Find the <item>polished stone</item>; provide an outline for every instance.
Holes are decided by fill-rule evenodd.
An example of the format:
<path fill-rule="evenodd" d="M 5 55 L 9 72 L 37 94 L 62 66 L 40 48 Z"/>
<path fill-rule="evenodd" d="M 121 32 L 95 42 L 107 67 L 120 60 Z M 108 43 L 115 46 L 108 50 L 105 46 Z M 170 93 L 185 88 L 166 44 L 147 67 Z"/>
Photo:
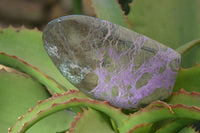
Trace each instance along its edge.
<path fill-rule="evenodd" d="M 45 47 L 50 57 L 56 66 L 60 71 L 72 84 L 85 93 L 93 98 L 101 100 L 107 100 L 112 105 L 126 109 L 137 108 L 146 105 L 155 100 L 164 100 L 171 94 L 176 78 L 180 63 L 180 54 L 168 47 L 167 47 L 160 43 L 145 36 L 107 21 L 91 17 L 78 15 L 67 16 L 56 19 L 49 23 L 44 30 L 43 39 Z"/>

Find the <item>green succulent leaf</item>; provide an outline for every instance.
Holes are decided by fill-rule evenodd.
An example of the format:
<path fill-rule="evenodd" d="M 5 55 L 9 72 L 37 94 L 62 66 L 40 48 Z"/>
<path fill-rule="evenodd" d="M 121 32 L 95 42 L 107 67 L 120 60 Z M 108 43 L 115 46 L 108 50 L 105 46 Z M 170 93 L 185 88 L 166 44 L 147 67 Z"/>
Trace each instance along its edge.
<path fill-rule="evenodd" d="M 200 108 L 194 106 L 188 107 L 182 104 L 175 105 L 171 105 L 164 102 L 159 101 L 155 101 L 146 107 L 147 108 L 142 109 L 136 113 L 131 115 L 130 114 L 130 118 L 128 121 L 127 120 L 123 126 L 119 128 L 119 131 L 123 133 L 127 132 L 135 126 L 139 124 L 140 123 L 144 123 L 144 124 L 148 123 L 151 124 L 162 120 L 169 119 L 178 119 L 176 118 L 183 119 L 183 118 L 186 119 L 192 120 L 190 119 L 196 120 L 200 120 Z"/>
<path fill-rule="evenodd" d="M 200 92 L 200 80 L 199 76 L 200 72 L 200 65 L 198 64 L 197 64 L 191 68 L 185 69 L 181 69 L 183 68 L 179 69 L 179 70 L 176 81 L 174 87 L 173 91 L 176 92 L 180 90 L 181 88 L 185 88 L 183 89 L 189 92 L 196 91 L 196 92 Z"/>
<path fill-rule="evenodd" d="M 127 22 L 126 18 L 123 13 L 121 8 L 117 0 L 91 0 L 93 6 L 96 14 L 96 17 L 115 23 L 124 27 L 129 27 L 128 23 Z"/>
<path fill-rule="evenodd" d="M 191 0 L 175 0 L 177 1 L 171 0 L 147 0 L 149 1 L 143 0 L 133 0 L 133 1 L 130 5 L 130 12 L 127 17 L 130 23 L 131 29 L 139 33 L 143 34 L 164 44 L 169 46 L 174 49 L 190 41 L 200 38 L 200 14 L 199 16 L 200 8 L 200 0 L 193 0 L 191 3 Z"/>
<path fill-rule="evenodd" d="M 200 93 L 198 92 L 187 92 L 183 89 L 181 89 L 177 92 L 173 92 L 171 96 L 168 98 L 166 102 L 169 104 L 175 105 L 180 104 L 184 104 L 186 106 L 195 106 L 200 108 Z"/>
<path fill-rule="evenodd" d="M 127 132 L 128 133 L 150 133 L 152 130 L 152 124 L 147 124 L 149 123 L 143 124 L 143 123 L 139 125 L 137 125 L 132 129 Z"/>
<path fill-rule="evenodd" d="M 41 83 L 47 87 L 50 91 L 50 92 L 55 93 L 61 93 L 65 91 L 61 88 L 47 76 L 42 73 L 36 68 L 25 62 L 26 61 L 21 60 L 15 56 L 10 56 L 4 53 L 0 53 L 0 63 L 7 66 L 17 69 L 18 69 L 28 74 L 36 79 Z"/>
<path fill-rule="evenodd" d="M 6 53 L 10 55 L 14 55 L 39 69 L 39 70 L 48 76 L 57 83 L 65 90 L 70 89 L 76 89 L 70 82 L 63 77 L 51 60 L 46 52 L 46 51 L 43 45 L 42 38 L 42 32 L 39 31 L 35 29 L 34 30 L 30 30 L 23 27 L 19 29 L 15 29 L 11 27 L 4 29 L 0 29 L 0 52 L 2 52 Z M 0 63 L 1 65 L 1 61 L 0 59 Z"/>
<path fill-rule="evenodd" d="M 135 0 L 130 4 L 131 10 L 127 17 L 125 17 L 117 0 L 91 0 L 94 9 L 98 18 L 104 19 L 125 27 L 130 28 L 135 31 L 150 37 L 177 50 L 182 54 L 182 62 L 181 66 L 189 69 L 180 69 L 177 78 L 174 88 L 174 92 L 166 102 L 156 101 L 144 108 L 142 108 L 134 114 L 128 115 L 123 114 L 120 109 L 110 106 L 108 102 L 98 101 L 89 98 L 84 94 L 79 91 L 71 90 L 63 94 L 58 94 L 70 89 L 77 89 L 62 76 L 48 56 L 42 44 L 42 33 L 36 30 L 29 30 L 23 27 L 17 30 L 11 27 L 4 29 L 0 29 L 0 64 L 12 67 L 21 71 L 12 70 L 7 68 L 0 68 L 0 99 L 1 103 L 0 110 L 0 132 L 6 132 L 9 126 L 14 125 L 9 130 L 10 133 L 21 132 L 27 131 L 28 133 L 41 132 L 62 132 L 68 130 L 68 133 L 72 133 L 87 132 L 85 133 L 102 132 L 111 133 L 115 131 L 111 128 L 110 118 L 115 125 L 115 129 L 122 133 L 153 132 L 153 124 L 163 121 L 164 125 L 160 125 L 160 129 L 155 132 L 160 133 L 176 132 L 185 133 L 196 133 L 195 129 L 185 126 L 199 120 L 200 120 L 200 92 L 200 80 L 199 76 L 200 72 L 200 64 L 193 66 L 196 62 L 200 62 L 199 46 L 200 42 L 200 14 L 200 0 L 195 0 L 192 2 L 189 0 L 177 0 L 179 1 L 170 0 L 166 1 L 162 0 L 152 0 L 148 1 L 140 0 Z M 90 107 L 93 109 L 84 110 L 82 114 L 78 114 L 70 129 L 70 123 L 75 115 L 72 111 L 64 110 L 79 106 Z M 53 93 L 58 92 L 52 97 L 46 100 L 50 95 L 45 89 L 44 85 Z M 16 117 L 25 114 L 24 116 L 19 117 L 15 126 Z M 37 100 L 45 100 L 40 102 L 36 105 Z M 36 107 L 28 109 L 31 105 Z M 21 72 L 29 74 L 27 75 Z"/>
<path fill-rule="evenodd" d="M 182 119 L 177 119 L 173 120 L 169 123 L 166 125 L 162 127 L 158 130 L 157 129 L 156 133 L 175 133 L 181 130 L 189 124 L 194 122 L 194 120 Z"/>
<path fill-rule="evenodd" d="M 160 131 L 158 130 L 162 127 L 163 127 L 168 124 L 175 119 L 166 119 L 164 120 L 163 120 L 153 123 L 152 128 L 152 132 Z"/>
<path fill-rule="evenodd" d="M 199 132 L 194 130 L 196 129 L 190 126 L 188 127 L 183 128 L 180 132 L 177 133 L 199 133 Z"/>
<path fill-rule="evenodd" d="M 182 57 L 181 66 L 184 68 L 192 67 L 195 63 L 200 63 L 200 39 L 198 39 L 193 41 L 192 41 L 185 44 L 178 48 L 177 50 L 181 55 Z"/>
<path fill-rule="evenodd" d="M 129 4 L 130 8 L 129 14 L 124 18 L 118 3 L 117 0 L 109 0 L 109 2 L 105 0 L 101 1 L 95 0 L 91 0 L 95 10 L 98 18 L 104 19 L 120 25 L 131 29 L 137 32 L 145 35 L 175 49 L 190 41 L 200 38 L 200 18 L 199 14 L 200 10 L 199 5 L 200 7 L 200 0 L 193 0 L 192 2 L 189 0 L 177 0 L 179 1 L 170 0 L 166 1 L 162 0 L 151 0 L 147 1 L 143 0 L 133 0 L 133 2 Z M 192 65 L 191 63 L 186 65 Z"/>
<path fill-rule="evenodd" d="M 88 110 L 84 110 L 82 114 L 78 114 L 78 115 L 75 119 L 75 121 L 71 123 L 71 127 L 69 131 L 66 133 L 115 133 L 112 128 L 110 124 L 109 117 L 95 110 L 89 108 Z"/>
<path fill-rule="evenodd" d="M 108 102 L 99 101 L 93 100 L 89 98 L 84 94 L 79 91 L 71 90 L 66 93 L 62 94 L 56 94 L 52 97 L 46 100 L 38 102 L 38 105 L 30 109 L 29 110 L 25 115 L 21 117 L 15 125 L 9 129 L 9 132 L 11 133 L 20 132 L 24 132 L 34 124 L 46 116 L 59 111 L 73 107 L 82 106 L 90 107 L 102 112 L 103 112 L 110 117 L 111 117 L 118 127 L 122 125 L 123 125 L 123 120 L 127 120 L 128 118 L 129 117 L 122 113 L 120 109 L 117 109 L 109 105 Z"/>
<path fill-rule="evenodd" d="M 82 106 L 90 107 L 105 113 L 107 115 L 115 122 L 119 130 L 119 132 L 123 133 L 127 132 L 135 127 L 137 127 L 137 125 L 141 123 L 145 124 L 149 123 L 150 124 L 163 120 L 170 119 L 179 119 L 196 120 L 200 120 L 200 109 L 196 106 L 191 106 L 189 107 L 182 104 L 173 105 L 160 101 L 156 101 L 144 108 L 135 113 L 128 116 L 124 114 L 122 114 L 120 110 L 113 107 L 108 104 L 107 102 L 97 101 L 90 99 L 82 93 L 78 91 L 70 91 L 70 92 L 63 94 L 57 94 L 51 98 L 44 101 L 39 102 L 39 104 L 33 108 L 29 110 L 29 112 L 20 119 L 10 130 L 10 132 L 16 132 L 18 131 L 23 132 L 25 131 L 36 122 L 44 117 L 61 110 L 69 108 L 69 107 Z M 150 128 L 146 128 L 148 129 L 144 129 L 145 130 L 149 129 L 150 131 Z M 143 128 L 139 129 L 143 130 Z"/>
<path fill-rule="evenodd" d="M 35 106 L 39 100 L 43 100 L 50 97 L 50 95 L 48 92 L 45 87 L 36 80 L 32 78 L 28 75 L 7 67 L 0 65 L 0 119 L 1 117 L 0 124 L 0 133 L 4 133 L 8 132 L 8 128 L 16 123 L 18 117 L 26 113 L 26 112 L 30 106 Z M 55 114 L 39 122 L 30 129 L 27 133 L 35 133 L 39 131 L 42 132 L 54 133 L 70 127 L 70 123 L 73 119 L 73 117 L 75 114 L 70 111 L 63 111 Z"/>
<path fill-rule="evenodd" d="M 190 92 L 190 93 L 185 91 L 184 89 L 181 89 L 177 92 L 173 92 L 172 94 L 167 101 L 168 104 L 176 105 L 178 104 L 182 104 L 186 106 L 193 106 L 200 107 L 200 93 L 196 92 Z M 159 129 L 159 130 L 156 131 L 156 133 L 160 133 L 177 132 L 179 131 L 189 124 L 191 124 L 196 121 L 195 120 L 181 119 L 175 119 L 173 120 Z"/>

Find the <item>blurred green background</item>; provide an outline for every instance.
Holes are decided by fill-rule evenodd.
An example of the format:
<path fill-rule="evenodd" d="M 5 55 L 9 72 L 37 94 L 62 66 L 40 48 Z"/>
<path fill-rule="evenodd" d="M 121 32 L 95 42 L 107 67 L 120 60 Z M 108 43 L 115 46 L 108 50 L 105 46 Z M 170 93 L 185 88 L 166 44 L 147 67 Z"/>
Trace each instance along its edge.
<path fill-rule="evenodd" d="M 15 27 L 20 27 L 21 25 L 25 25 L 26 27 L 31 28 L 38 27 L 40 30 L 43 29 L 46 24 L 46 23 L 55 18 L 63 16 L 75 14 L 79 14 L 79 13 L 91 16 L 94 16 L 94 12 L 92 7 L 91 6 L 91 2 L 88 0 L 0 0 L 0 26 L 3 27 L 9 27 L 7 26 L 12 25 Z"/>
<path fill-rule="evenodd" d="M 15 27 L 19 27 L 22 25 L 24 25 L 29 28 L 33 28 L 36 27 L 42 30 L 47 23 L 53 19 L 63 16 L 77 14 L 81 14 L 91 16 L 95 16 L 94 10 L 93 8 L 90 0 L 0 0 L 0 26 L 3 27 L 7 27 L 11 25 Z M 122 8 L 125 12 L 127 15 L 130 10 L 128 3 L 132 2 L 132 0 L 119 0 L 120 5 L 121 4 Z"/>

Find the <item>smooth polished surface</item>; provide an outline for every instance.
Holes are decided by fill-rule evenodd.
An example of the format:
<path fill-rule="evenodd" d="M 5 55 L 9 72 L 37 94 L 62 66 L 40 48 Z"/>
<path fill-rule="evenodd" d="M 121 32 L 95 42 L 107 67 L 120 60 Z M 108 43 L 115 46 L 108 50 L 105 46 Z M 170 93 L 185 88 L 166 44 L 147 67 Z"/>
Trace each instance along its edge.
<path fill-rule="evenodd" d="M 112 105 L 126 109 L 136 108 L 150 103 L 155 100 L 164 100 L 171 94 L 176 78 L 180 63 L 180 54 L 172 49 L 161 44 L 160 43 L 145 36 L 107 21 L 91 17 L 78 15 L 76 16 L 68 16 L 59 18 L 52 21 L 48 24 L 44 30 L 43 37 L 44 44 L 47 51 L 52 60 L 60 71 L 72 84 L 85 93 L 93 98 L 101 100 L 107 100 Z"/>

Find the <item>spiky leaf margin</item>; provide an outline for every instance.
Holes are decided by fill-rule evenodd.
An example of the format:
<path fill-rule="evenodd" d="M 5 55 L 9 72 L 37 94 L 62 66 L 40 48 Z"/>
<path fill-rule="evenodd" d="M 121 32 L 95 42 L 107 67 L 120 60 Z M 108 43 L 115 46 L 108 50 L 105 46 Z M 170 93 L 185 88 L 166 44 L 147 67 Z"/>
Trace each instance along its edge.
<path fill-rule="evenodd" d="M 20 132 L 20 133 L 24 132 L 29 128 L 35 123 L 41 119 L 51 114 L 59 111 L 65 109 L 73 107 L 82 106 L 90 107 L 92 108 L 100 111 L 103 112 L 110 117 L 111 117 L 118 127 L 119 127 L 125 123 L 121 122 L 128 119 L 128 116 L 122 113 L 121 110 L 111 106 L 108 102 L 100 101 L 93 100 L 89 98 L 84 94 L 79 91 L 71 90 L 66 93 L 62 94 L 56 94 L 52 97 L 48 99 L 43 101 L 39 101 L 37 106 L 34 107 L 29 109 L 27 113 L 23 116 L 19 117 L 18 121 L 14 126 L 9 129 L 9 133 L 11 133 Z"/>

